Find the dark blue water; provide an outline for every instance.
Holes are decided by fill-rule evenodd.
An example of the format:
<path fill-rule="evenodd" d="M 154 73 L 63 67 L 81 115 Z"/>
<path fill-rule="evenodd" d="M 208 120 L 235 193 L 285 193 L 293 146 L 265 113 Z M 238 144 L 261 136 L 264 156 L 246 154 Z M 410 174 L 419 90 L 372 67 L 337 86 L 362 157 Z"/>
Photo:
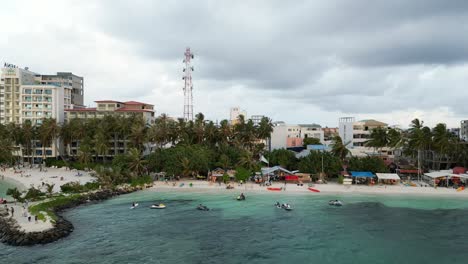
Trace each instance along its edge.
<path fill-rule="evenodd" d="M 50 245 L 18 248 L 0 245 L 0 263 L 226 263 L 422 263 L 468 263 L 468 235 L 465 229 L 468 222 L 468 211 L 464 200 L 392 197 L 345 196 L 338 197 L 346 202 L 345 206 L 338 208 L 328 206 L 327 202 L 331 197 L 306 195 L 260 194 L 248 194 L 246 202 L 234 201 L 234 194 L 168 193 L 140 192 L 93 205 L 81 207 L 68 212 L 64 215 L 74 223 L 75 231 L 68 237 Z M 287 212 L 272 205 L 277 200 L 291 203 L 296 210 Z M 148 209 L 154 201 L 163 201 L 168 207 L 163 210 Z M 206 212 L 193 209 L 201 202 L 214 210 Z M 133 210 L 128 209 L 132 201 L 138 201 L 140 206 Z"/>

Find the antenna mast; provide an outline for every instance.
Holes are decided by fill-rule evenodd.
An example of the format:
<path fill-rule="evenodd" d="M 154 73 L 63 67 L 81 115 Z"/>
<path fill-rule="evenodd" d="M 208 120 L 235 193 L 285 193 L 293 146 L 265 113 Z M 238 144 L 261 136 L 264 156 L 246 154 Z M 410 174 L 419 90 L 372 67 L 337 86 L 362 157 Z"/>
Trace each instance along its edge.
<path fill-rule="evenodd" d="M 185 84 L 183 89 L 184 93 L 184 120 L 187 121 L 193 121 L 193 98 L 192 94 L 193 86 L 191 72 L 195 69 L 191 65 L 191 61 L 194 57 L 193 53 L 191 52 L 190 48 L 186 48 L 186 50 L 184 54 L 185 58 L 183 62 L 185 63 L 185 68 L 183 69 L 184 75 L 182 79 L 184 80 Z"/>

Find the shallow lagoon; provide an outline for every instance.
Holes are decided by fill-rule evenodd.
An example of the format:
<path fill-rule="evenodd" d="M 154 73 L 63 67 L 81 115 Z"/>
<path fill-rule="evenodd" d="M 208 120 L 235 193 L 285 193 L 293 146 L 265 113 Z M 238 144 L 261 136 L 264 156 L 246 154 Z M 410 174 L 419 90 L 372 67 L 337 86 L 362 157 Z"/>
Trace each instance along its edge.
<path fill-rule="evenodd" d="M 319 195 L 272 193 L 247 193 L 247 201 L 235 201 L 236 192 L 218 194 L 198 192 L 163 192 L 145 191 L 123 196 L 100 203 L 81 207 L 67 212 L 64 216 L 74 224 L 76 230 L 68 237 L 50 245 L 16 248 L 0 244 L 0 263 L 270 263 L 466 263 L 468 234 L 463 231 L 468 220 L 468 203 L 466 199 L 388 196 L 342 195 L 335 197 Z M 277 201 L 293 204 L 294 210 L 289 213 L 272 205 Z M 345 204 L 342 208 L 328 206 L 328 199 L 342 199 Z M 150 204 L 162 201 L 168 206 L 163 210 L 149 209 Z M 200 202 L 213 209 L 207 212 L 194 210 Z M 140 206 L 133 210 L 128 209 L 133 201 L 139 202 Z"/>

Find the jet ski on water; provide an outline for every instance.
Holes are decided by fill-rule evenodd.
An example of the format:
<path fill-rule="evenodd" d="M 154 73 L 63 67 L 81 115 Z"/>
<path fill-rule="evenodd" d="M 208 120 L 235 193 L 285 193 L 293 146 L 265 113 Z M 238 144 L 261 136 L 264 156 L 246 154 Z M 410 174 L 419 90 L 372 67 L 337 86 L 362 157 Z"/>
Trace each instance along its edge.
<path fill-rule="evenodd" d="M 341 206 L 343 205 L 341 201 L 337 200 L 330 200 L 329 203 L 329 205 L 334 206 Z"/>
<path fill-rule="evenodd" d="M 238 201 L 242 201 L 246 199 L 245 195 L 242 193 L 236 198 Z"/>
<path fill-rule="evenodd" d="M 287 211 L 291 211 L 292 209 L 292 207 L 288 204 L 282 204 L 281 207 L 282 208 Z"/>
<path fill-rule="evenodd" d="M 151 205 L 151 209 L 164 209 L 167 207 L 163 204 L 161 203 L 159 204 L 155 204 Z"/>
<path fill-rule="evenodd" d="M 130 209 L 133 209 L 139 206 L 139 204 L 134 202 L 133 204 L 132 202 L 132 207 L 131 205 Z"/>
<path fill-rule="evenodd" d="M 198 210 L 205 211 L 209 211 L 210 210 L 207 206 L 200 204 L 199 204 L 196 209 Z"/>
<path fill-rule="evenodd" d="M 278 208 L 282 208 L 281 204 L 277 201 L 274 205 Z"/>

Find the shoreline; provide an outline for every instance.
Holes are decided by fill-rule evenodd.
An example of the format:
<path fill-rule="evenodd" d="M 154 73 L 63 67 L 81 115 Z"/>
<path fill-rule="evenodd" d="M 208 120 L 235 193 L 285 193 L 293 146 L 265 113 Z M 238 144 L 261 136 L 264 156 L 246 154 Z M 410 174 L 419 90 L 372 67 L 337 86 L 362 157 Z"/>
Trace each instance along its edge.
<path fill-rule="evenodd" d="M 94 192 L 82 194 L 76 199 L 68 201 L 68 203 L 51 208 L 57 219 L 52 225 L 52 227 L 43 230 L 29 231 L 24 230 L 24 227 L 8 214 L 5 209 L 0 208 L 0 240 L 2 243 L 14 246 L 29 246 L 54 242 L 67 236 L 72 233 L 74 228 L 72 223 L 64 218 L 61 213 L 67 210 L 75 208 L 84 205 L 109 199 L 113 197 L 131 193 L 143 189 L 140 187 L 130 187 L 128 188 L 118 188 L 115 190 L 102 190 Z"/>
<path fill-rule="evenodd" d="M 163 182 L 154 182 L 153 187 L 149 190 L 154 191 L 162 190 L 166 191 L 185 192 L 225 193 L 235 193 L 244 192 L 248 193 L 295 194 L 320 196 L 327 195 L 363 195 L 386 196 L 396 196 L 429 197 L 466 198 L 468 199 L 468 191 L 457 192 L 455 189 L 426 187 L 413 187 L 400 185 L 392 186 L 379 185 L 375 186 L 366 186 L 354 185 L 348 186 L 335 183 L 321 184 L 315 184 L 313 188 L 320 190 L 320 192 L 313 192 L 307 189 L 307 183 L 302 186 L 298 186 L 295 184 L 286 184 L 286 190 L 276 191 L 267 190 L 267 186 L 260 186 L 254 183 L 247 183 L 240 187 L 237 183 L 231 184 L 235 189 L 226 189 L 226 185 L 211 184 L 205 181 L 189 180 L 176 181 L 176 186 L 172 186 L 172 183 L 167 184 Z M 272 187 L 284 187 L 284 183 L 273 183 Z M 183 188 L 178 186 L 184 182 Z M 194 187 L 188 187 L 191 182 Z"/>

